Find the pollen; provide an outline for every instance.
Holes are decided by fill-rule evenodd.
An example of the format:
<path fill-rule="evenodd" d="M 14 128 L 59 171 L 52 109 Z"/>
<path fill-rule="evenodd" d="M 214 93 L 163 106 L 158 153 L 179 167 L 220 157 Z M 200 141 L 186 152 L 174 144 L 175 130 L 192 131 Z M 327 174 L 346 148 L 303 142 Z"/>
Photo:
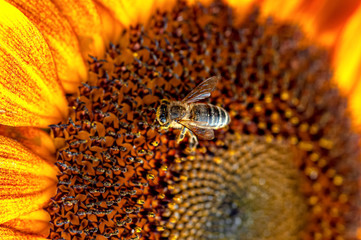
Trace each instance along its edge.
<path fill-rule="evenodd" d="M 57 146 L 58 190 L 47 209 L 51 216 L 50 239 L 211 239 L 336 239 L 354 235 L 352 222 L 356 209 L 359 173 L 358 137 L 350 127 L 345 101 L 334 87 L 327 52 L 311 44 L 297 27 L 260 17 L 256 8 L 242 23 L 235 23 L 233 10 L 220 1 L 206 6 L 199 4 L 190 6 L 180 0 L 171 11 L 157 10 L 146 25 L 134 25 L 121 34 L 119 42 L 109 44 L 106 55 L 88 58 L 89 78 L 79 88 L 77 93 L 67 96 L 70 114 L 67 121 L 51 126 L 51 134 Z M 215 90 L 205 102 L 224 108 L 232 118 L 228 128 L 215 130 L 215 139 L 206 141 L 199 138 L 199 145 L 194 153 L 187 152 L 187 140 L 176 145 L 177 128 L 162 132 L 156 121 L 156 110 L 161 100 L 180 101 L 199 83 L 212 76 L 222 76 Z"/>

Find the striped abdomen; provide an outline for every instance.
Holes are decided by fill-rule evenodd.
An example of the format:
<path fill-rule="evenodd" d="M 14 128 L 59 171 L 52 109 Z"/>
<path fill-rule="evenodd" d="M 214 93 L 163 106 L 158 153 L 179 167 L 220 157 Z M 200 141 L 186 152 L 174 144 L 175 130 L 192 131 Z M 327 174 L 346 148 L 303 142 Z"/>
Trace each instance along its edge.
<path fill-rule="evenodd" d="M 206 127 L 217 129 L 217 128 L 221 128 L 225 126 L 230 122 L 230 118 L 228 114 L 223 108 L 209 104 L 197 103 L 191 107 L 190 114 L 190 120 L 196 121 L 199 122 L 207 122 L 208 124 Z"/>

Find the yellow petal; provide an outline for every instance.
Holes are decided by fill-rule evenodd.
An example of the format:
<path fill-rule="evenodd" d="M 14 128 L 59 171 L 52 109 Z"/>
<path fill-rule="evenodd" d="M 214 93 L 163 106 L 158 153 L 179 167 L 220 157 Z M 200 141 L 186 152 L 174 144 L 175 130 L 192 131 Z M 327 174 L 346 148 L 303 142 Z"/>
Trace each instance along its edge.
<path fill-rule="evenodd" d="M 337 67 L 336 72 L 336 76 L 339 80 L 339 86 L 343 89 L 345 93 L 349 93 L 355 85 L 353 84 L 361 79 L 360 73 L 361 53 L 361 37 L 360 33 L 361 23 L 361 5 L 353 16 L 349 21 L 347 25 L 344 29 L 338 40 L 337 47 L 334 57 L 335 66 Z"/>
<path fill-rule="evenodd" d="M 82 56 L 77 37 L 69 22 L 54 4 L 50 1 L 38 1 L 16 0 L 6 0 L 9 2 L 22 12 L 41 32 L 49 47 L 53 56 L 59 78 L 63 85 L 65 91 L 70 92 L 76 91 L 77 87 L 81 80 L 85 79 L 87 75 L 87 71 Z"/>
<path fill-rule="evenodd" d="M 257 1 L 261 3 L 262 8 L 262 12 L 266 15 L 273 15 L 278 18 L 283 20 L 288 18 L 292 15 L 290 14 L 297 12 L 298 7 L 302 1 L 303 0 L 293 0 L 285 1 L 275 0 L 273 1 L 269 0 L 266 0 L 262 1 Z"/>
<path fill-rule="evenodd" d="M 106 39 L 114 41 L 116 39 L 114 36 L 120 33 L 119 27 L 124 28 L 141 23 L 145 24 L 151 15 L 155 11 L 159 8 L 164 11 L 171 8 L 175 4 L 175 0 L 171 0 L 167 1 L 163 0 L 158 1 L 154 0 L 144 0 L 146 1 L 138 0 L 97 0 L 93 1 L 97 4 L 97 9 L 99 13 L 102 18 L 102 23 L 105 36 L 106 34 Z"/>
<path fill-rule="evenodd" d="M 67 114 L 66 109 L 67 104 L 62 90 L 57 78 L 51 53 L 41 34 L 35 26 L 18 10 L 6 2 L 0 1 L 0 61 L 2 65 L 0 69 L 0 124 L 15 126 L 46 126 L 52 123 L 57 122 Z"/>
<path fill-rule="evenodd" d="M 140 18 L 146 19 L 149 17 L 151 10 L 150 12 L 153 2 L 154 1 L 143 1 L 143 4 L 142 9 L 139 9 L 139 1 L 129 1 L 125 0 L 121 1 L 115 0 L 96 0 L 96 1 L 105 7 L 111 12 L 113 17 L 119 21 L 124 27 L 127 27 L 131 25 L 131 24 L 135 24 Z M 144 15 L 140 14 L 144 12 Z"/>
<path fill-rule="evenodd" d="M 113 13 L 111 12 L 105 7 L 101 4 L 95 2 L 96 4 L 96 9 L 99 14 L 101 18 L 102 29 L 104 42 L 108 43 L 111 42 L 117 42 L 119 39 L 119 37 L 124 28 L 120 22 L 113 17 Z"/>
<path fill-rule="evenodd" d="M 235 9 L 236 22 L 239 23 L 247 16 L 250 10 L 252 10 L 251 6 L 255 3 L 255 0 L 227 0 L 226 2 Z"/>
<path fill-rule="evenodd" d="M 87 59 L 89 54 L 93 56 L 102 56 L 104 48 L 104 43 L 102 37 L 101 22 L 100 17 L 97 11 L 94 3 L 90 0 L 75 1 L 69 0 L 55 0 L 54 3 L 60 10 L 67 19 L 75 32 L 79 40 L 80 47 L 84 58 Z"/>
<path fill-rule="evenodd" d="M 339 32 L 342 28 L 347 19 L 357 7 L 360 3 L 358 1 L 350 0 L 333 0 L 335 1 L 321 0 L 312 1 L 304 0 L 291 0 L 287 1 L 277 0 L 261 0 L 256 2 L 261 4 L 262 13 L 266 16 L 271 15 L 278 19 L 285 21 L 290 21 L 302 26 L 305 31 L 312 39 L 325 46 L 332 46 L 337 38 Z"/>
<path fill-rule="evenodd" d="M 45 237 L 49 235 L 50 225 L 49 221 L 51 220 L 49 214 L 44 210 L 39 210 L 19 217 L 15 219 L 9 221 L 5 223 L 1 224 L 2 227 L 11 229 L 11 230 L 15 231 L 19 231 L 23 233 L 27 233 L 30 235 L 38 234 L 37 235 Z M 1 237 L 1 232 L 0 235 Z"/>
<path fill-rule="evenodd" d="M 361 54 L 361 37 L 360 33 L 361 25 L 361 4 L 356 10 L 339 36 L 337 43 L 335 47 L 335 52 L 333 60 L 335 68 L 335 74 L 338 85 L 349 99 L 351 112 L 353 116 L 355 126 L 361 128 Z"/>
<path fill-rule="evenodd" d="M 42 130 L 37 128 L 29 127 L 12 127 L 0 125 L 0 135 L 8 137 L 17 141 L 23 145 L 36 154 L 47 160 L 51 163 L 54 163 L 55 146 L 53 141 L 49 134 Z"/>
<path fill-rule="evenodd" d="M 8 228 L 0 225 L 0 236 L 2 240 L 45 240 L 46 238 L 39 236 L 34 235 L 30 235 L 26 233 Z"/>
<path fill-rule="evenodd" d="M 44 207 L 52 196 L 54 195 L 56 187 L 56 168 L 39 157 L 26 149 L 19 143 L 11 139 L 1 136 L 0 137 L 0 224 L 6 223 L 6 222 L 31 212 L 36 211 Z"/>
<path fill-rule="evenodd" d="M 337 37 L 339 32 L 354 11 L 360 5 L 360 1 L 348 0 L 335 0 L 331 1 L 327 0 L 320 0 L 314 1 L 310 5 L 310 1 L 303 0 L 301 5 L 298 8 L 302 11 L 304 16 L 302 20 L 308 20 L 309 27 L 314 29 L 314 37 L 318 38 L 320 42 L 327 46 L 331 46 L 334 42 Z"/>

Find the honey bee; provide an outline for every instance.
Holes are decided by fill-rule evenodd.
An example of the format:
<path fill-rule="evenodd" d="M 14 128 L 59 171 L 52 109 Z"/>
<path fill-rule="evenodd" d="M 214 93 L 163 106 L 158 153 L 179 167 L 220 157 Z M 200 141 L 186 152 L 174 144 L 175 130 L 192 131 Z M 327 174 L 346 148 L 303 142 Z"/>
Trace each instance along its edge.
<path fill-rule="evenodd" d="M 220 78 L 221 77 L 215 76 L 205 80 L 194 89 L 181 101 L 170 101 L 166 99 L 161 100 L 160 106 L 157 108 L 156 117 L 157 120 L 161 126 L 161 129 L 167 129 L 169 128 L 182 129 L 178 135 L 176 141 L 178 145 L 185 137 L 187 133 L 189 136 L 189 146 L 191 151 L 194 151 L 198 143 L 197 137 L 206 140 L 210 140 L 214 138 L 214 130 L 224 127 L 230 123 L 230 118 L 225 109 L 214 105 L 203 103 L 194 103 L 210 96 Z"/>

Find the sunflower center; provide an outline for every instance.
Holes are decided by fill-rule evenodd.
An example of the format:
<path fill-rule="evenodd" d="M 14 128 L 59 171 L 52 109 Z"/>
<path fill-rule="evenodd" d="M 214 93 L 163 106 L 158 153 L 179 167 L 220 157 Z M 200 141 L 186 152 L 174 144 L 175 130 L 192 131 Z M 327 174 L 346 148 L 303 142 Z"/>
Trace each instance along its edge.
<path fill-rule="evenodd" d="M 342 189 L 346 168 L 358 156 L 351 154 L 358 147 L 352 140 L 343 102 L 331 84 L 326 53 L 307 43 L 298 29 L 292 26 L 274 23 L 271 19 L 261 20 L 255 11 L 240 25 L 234 25 L 232 10 L 222 3 L 213 4 L 208 7 L 197 5 L 191 7 L 180 1 L 171 12 L 158 11 L 145 26 L 136 26 L 124 31 L 118 44 L 110 44 L 104 57 L 89 59 L 89 80 L 79 88 L 78 94 L 68 96 L 70 115 L 68 121 L 51 127 L 53 136 L 58 147 L 57 164 L 60 170 L 58 191 L 48 208 L 52 221 L 50 238 L 128 239 L 298 239 L 301 235 L 308 239 L 318 239 L 344 235 L 345 226 L 343 220 L 351 206 L 348 200 L 355 191 L 356 183 Z M 204 79 L 218 75 L 223 77 L 207 102 L 223 107 L 233 118 L 228 128 L 217 130 L 213 141 L 201 141 L 194 155 L 186 154 L 187 139 L 178 146 L 175 141 L 178 130 L 159 132 L 155 111 L 161 100 L 179 101 Z"/>
<path fill-rule="evenodd" d="M 172 236 L 180 236 L 182 239 L 193 235 L 196 239 L 264 239 L 270 238 L 283 239 L 299 239 L 298 235 L 305 223 L 305 213 L 306 207 L 305 200 L 300 191 L 300 174 L 290 159 L 294 158 L 294 148 L 282 141 L 267 142 L 262 138 L 226 134 L 224 142 L 218 143 L 218 147 L 209 146 L 207 153 L 198 155 L 194 158 L 190 158 L 174 165 L 171 169 L 177 170 L 182 178 L 186 178 L 186 182 L 182 181 L 175 183 L 173 192 L 177 199 L 182 199 L 177 208 L 171 210 L 168 218 L 177 220 L 172 227 Z M 219 145 L 225 146 L 221 149 Z"/>
<path fill-rule="evenodd" d="M 228 199 L 232 199 L 232 196 L 226 196 L 222 202 L 219 206 L 219 211 L 213 212 L 209 215 L 209 221 L 205 225 L 205 230 L 208 234 L 207 239 L 239 239 L 239 236 L 241 236 L 241 232 L 242 222 L 244 221 L 244 217 L 240 211 L 240 206 L 236 203 Z"/>

